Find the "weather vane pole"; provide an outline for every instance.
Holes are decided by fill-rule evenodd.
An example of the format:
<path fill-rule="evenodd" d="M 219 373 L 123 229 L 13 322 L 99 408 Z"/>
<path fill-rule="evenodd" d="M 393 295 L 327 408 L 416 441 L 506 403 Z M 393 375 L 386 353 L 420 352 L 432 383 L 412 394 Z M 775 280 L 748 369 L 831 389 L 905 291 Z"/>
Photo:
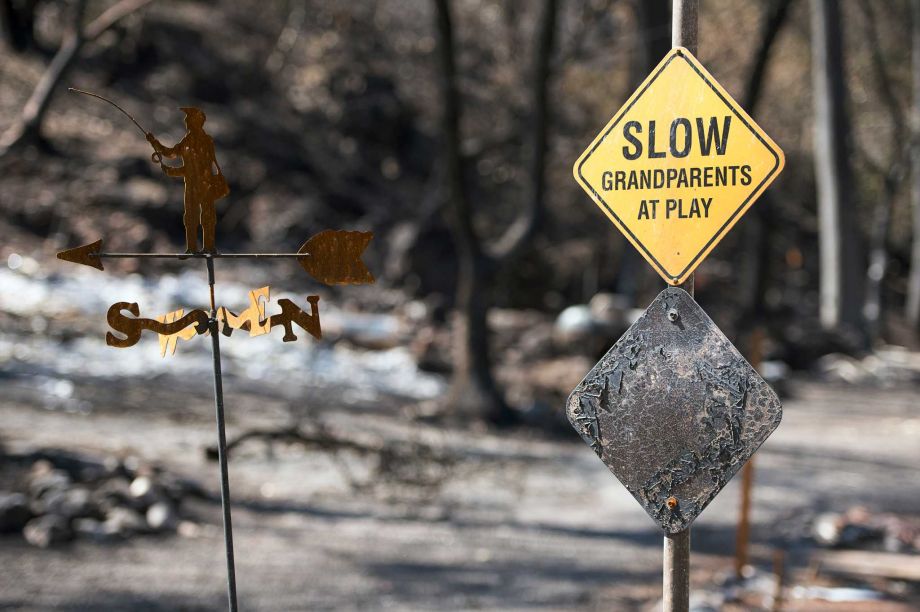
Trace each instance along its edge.
<path fill-rule="evenodd" d="M 229 194 L 229 187 L 217 162 L 213 140 L 204 130 L 205 114 L 196 107 L 182 107 L 188 132 L 174 147 L 165 146 L 116 103 L 98 94 L 70 87 L 72 92 L 91 96 L 112 105 L 132 121 L 155 149 L 150 159 L 159 165 L 167 176 L 184 179 L 184 224 L 186 232 L 186 253 L 105 252 L 102 240 L 58 252 L 59 259 L 104 270 L 103 259 L 204 259 L 207 269 L 209 296 L 208 309 L 196 308 L 186 313 L 182 309 L 154 318 L 140 317 L 139 304 L 132 302 L 118 302 L 109 308 L 107 320 L 112 330 L 105 335 L 108 346 L 123 348 L 137 344 L 144 330 L 159 334 L 161 351 L 164 356 L 176 350 L 176 340 L 207 334 L 211 336 L 221 498 L 227 568 L 228 601 L 231 612 L 238 611 L 235 572 L 220 344 L 219 334 L 230 336 L 234 330 L 248 331 L 251 337 L 268 333 L 276 326 L 284 327 L 283 342 L 296 341 L 295 324 L 317 339 L 322 337 L 318 305 L 319 295 L 308 296 L 309 314 L 287 299 L 277 300 L 282 312 L 267 316 L 265 303 L 271 294 L 268 286 L 250 292 L 250 305 L 238 314 L 217 305 L 215 297 L 215 260 L 220 258 L 243 259 L 294 258 L 311 277 L 325 285 L 352 285 L 374 283 L 374 278 L 360 258 L 373 236 L 372 232 L 327 230 L 314 235 L 295 253 L 220 253 L 216 246 L 216 202 Z M 164 158 L 183 162 L 178 166 L 164 164 Z M 198 248 L 199 227 L 201 231 L 202 249 Z"/>

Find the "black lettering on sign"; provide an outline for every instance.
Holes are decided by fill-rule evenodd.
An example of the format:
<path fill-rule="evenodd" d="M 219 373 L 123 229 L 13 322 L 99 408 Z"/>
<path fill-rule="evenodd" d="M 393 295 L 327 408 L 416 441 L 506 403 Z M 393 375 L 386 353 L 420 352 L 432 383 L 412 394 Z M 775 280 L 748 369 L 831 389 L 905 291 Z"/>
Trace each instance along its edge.
<path fill-rule="evenodd" d="M 682 158 L 688 156 L 691 146 L 691 125 L 688 119 L 684 118 L 677 118 L 672 123 L 670 129 L 670 149 L 671 155 L 677 158 Z M 677 129 L 680 125 L 684 128 L 683 148 L 678 149 L 677 140 Z"/>
<path fill-rule="evenodd" d="M 711 156 L 714 147 L 716 156 L 726 154 L 732 116 L 724 116 L 720 127 L 718 117 L 710 117 L 707 124 L 701 116 L 695 119 L 701 156 Z M 670 123 L 669 146 L 670 155 L 676 158 L 688 157 L 692 147 L 692 125 L 689 119 L 682 117 L 677 117 Z M 643 154 L 643 144 L 636 134 L 643 134 L 643 125 L 637 121 L 627 121 L 623 128 L 623 137 L 629 143 L 621 149 L 626 160 L 638 160 Z M 651 119 L 648 123 L 647 138 L 647 156 L 651 159 L 665 158 L 668 153 L 657 149 L 656 134 L 656 121 Z"/>
<path fill-rule="evenodd" d="M 666 199 L 666 205 L 665 218 L 671 218 L 671 214 L 677 210 L 679 204 L 679 200 L 675 199 Z"/>
<path fill-rule="evenodd" d="M 638 215 L 637 220 L 645 219 L 650 219 L 647 201 L 643 199 L 640 203 Z"/>
<path fill-rule="evenodd" d="M 709 217 L 709 210 L 712 202 L 712 198 L 693 198 L 688 202 L 681 198 L 676 199 L 666 199 L 665 219 L 670 219 L 674 218 L 679 219 L 700 219 Z"/>
<path fill-rule="evenodd" d="M 656 123 L 654 120 L 649 122 L 648 141 L 649 158 L 663 158 L 667 155 L 664 151 L 660 152 L 655 150 L 656 127 Z"/>
<path fill-rule="evenodd" d="M 632 132 L 642 133 L 642 127 L 640 123 L 636 121 L 629 121 L 624 125 L 623 134 L 625 139 L 633 145 L 633 151 L 630 151 L 628 146 L 623 146 L 623 155 L 628 160 L 637 160 L 642 154 L 643 149 L 642 144 L 636 136 Z"/>
<path fill-rule="evenodd" d="M 709 208 L 712 202 L 712 198 L 700 198 L 704 209 L 703 217 L 708 218 L 709 216 Z"/>
<path fill-rule="evenodd" d="M 646 200 L 641 200 L 637 219 L 649 219 L 654 220 L 656 217 L 656 210 L 659 199 L 650 199 Z"/>
<path fill-rule="evenodd" d="M 709 118 L 709 128 L 704 137 L 704 123 L 702 118 L 696 118 L 701 154 L 705 156 L 710 155 L 713 143 L 714 141 L 717 155 L 725 155 L 731 120 L 731 116 L 725 116 L 723 120 L 723 125 L 721 133 L 719 130 L 716 117 Z"/>

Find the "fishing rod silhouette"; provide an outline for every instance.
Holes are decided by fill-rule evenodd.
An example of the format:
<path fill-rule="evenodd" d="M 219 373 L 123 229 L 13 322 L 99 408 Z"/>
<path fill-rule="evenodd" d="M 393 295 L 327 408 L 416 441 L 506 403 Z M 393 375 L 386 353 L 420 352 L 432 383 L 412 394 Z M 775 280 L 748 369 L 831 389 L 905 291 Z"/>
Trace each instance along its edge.
<path fill-rule="evenodd" d="M 139 129 L 146 138 L 151 133 L 144 129 L 134 117 L 113 101 L 105 97 L 95 93 L 72 87 L 68 87 L 68 91 L 93 97 L 103 101 L 109 104 L 125 115 L 129 119 L 133 122 L 135 126 Z M 151 156 L 151 160 L 163 166 L 161 153 L 155 151 Z"/>

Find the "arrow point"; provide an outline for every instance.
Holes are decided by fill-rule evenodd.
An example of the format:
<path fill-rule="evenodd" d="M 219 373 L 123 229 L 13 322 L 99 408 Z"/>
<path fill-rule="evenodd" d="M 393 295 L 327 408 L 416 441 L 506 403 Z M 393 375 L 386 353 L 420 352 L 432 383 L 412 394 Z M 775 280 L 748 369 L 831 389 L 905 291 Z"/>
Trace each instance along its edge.
<path fill-rule="evenodd" d="M 57 258 L 65 261 L 90 266 L 100 270 L 104 270 L 101 257 L 98 257 L 102 250 L 102 238 L 92 243 L 69 249 L 62 251 L 57 254 Z"/>

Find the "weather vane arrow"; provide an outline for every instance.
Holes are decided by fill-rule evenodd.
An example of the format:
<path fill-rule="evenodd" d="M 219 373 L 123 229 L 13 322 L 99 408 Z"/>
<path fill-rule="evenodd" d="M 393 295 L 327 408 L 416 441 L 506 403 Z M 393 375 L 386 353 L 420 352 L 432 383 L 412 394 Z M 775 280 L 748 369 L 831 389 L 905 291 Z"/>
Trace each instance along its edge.
<path fill-rule="evenodd" d="M 362 260 L 361 256 L 373 238 L 373 232 L 337 230 L 325 230 L 308 239 L 296 253 L 206 253 L 160 253 L 104 252 L 102 239 L 80 246 L 64 250 L 57 254 L 57 258 L 65 261 L 89 266 L 104 271 L 103 259 L 136 259 L 141 258 L 178 259 L 182 260 L 190 258 L 261 259 L 281 258 L 296 259 L 300 265 L 312 278 L 326 285 L 350 285 L 373 284 L 375 279 Z"/>

